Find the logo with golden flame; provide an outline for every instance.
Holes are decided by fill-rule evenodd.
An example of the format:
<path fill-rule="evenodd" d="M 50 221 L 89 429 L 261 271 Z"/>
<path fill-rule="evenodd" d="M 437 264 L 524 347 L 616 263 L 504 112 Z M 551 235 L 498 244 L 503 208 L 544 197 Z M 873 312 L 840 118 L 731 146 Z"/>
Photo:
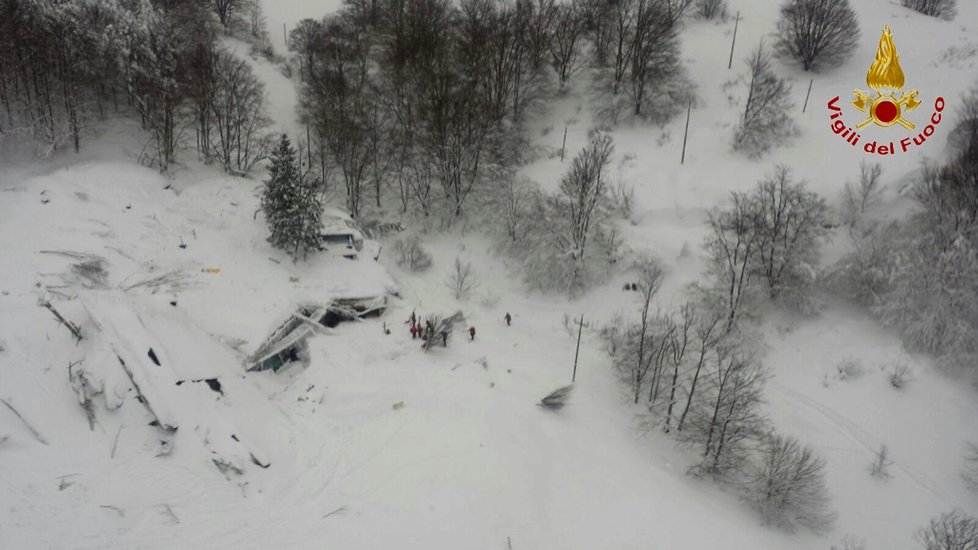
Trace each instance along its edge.
<path fill-rule="evenodd" d="M 875 58 L 867 74 L 866 81 L 868 86 L 876 92 L 876 98 L 871 97 L 871 93 L 857 89 L 853 91 L 855 99 L 850 102 L 861 111 L 868 117 L 855 125 L 858 130 L 872 122 L 881 127 L 889 127 L 897 123 L 910 131 L 916 127 L 903 117 L 903 113 L 916 109 L 922 103 L 917 99 L 918 91 L 914 90 L 902 93 L 898 99 L 895 95 L 905 86 L 905 76 L 899 62 L 899 55 L 894 44 L 890 28 L 885 25 Z"/>

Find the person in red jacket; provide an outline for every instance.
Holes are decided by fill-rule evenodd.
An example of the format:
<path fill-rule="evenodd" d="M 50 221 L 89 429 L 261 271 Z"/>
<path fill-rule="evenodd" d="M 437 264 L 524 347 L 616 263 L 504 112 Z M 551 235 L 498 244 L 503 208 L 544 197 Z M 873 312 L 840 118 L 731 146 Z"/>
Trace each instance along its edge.
<path fill-rule="evenodd" d="M 411 332 L 412 339 L 416 339 L 418 331 L 418 329 L 417 325 L 413 324 L 412 323 L 410 330 L 410 334 Z"/>
<path fill-rule="evenodd" d="M 474 341 L 475 333 L 476 335 L 476 330 L 474 326 L 470 326 L 469 331 L 468 331 L 470 335 L 470 341 Z"/>

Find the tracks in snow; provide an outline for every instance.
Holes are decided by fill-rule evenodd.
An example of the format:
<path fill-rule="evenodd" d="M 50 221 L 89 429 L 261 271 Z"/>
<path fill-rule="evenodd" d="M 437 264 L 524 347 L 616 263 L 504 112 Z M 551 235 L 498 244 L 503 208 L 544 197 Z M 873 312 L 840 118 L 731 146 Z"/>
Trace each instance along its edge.
<path fill-rule="evenodd" d="M 879 447 L 876 438 L 843 415 L 820 403 L 808 396 L 779 384 L 772 383 L 767 386 L 776 391 L 789 400 L 815 413 L 823 418 L 854 442 L 866 449 L 872 455 L 876 454 Z M 919 488 L 929 494 L 945 507 L 949 506 L 934 481 L 923 472 L 911 468 L 898 461 L 894 461 L 893 466 L 899 470 Z"/>

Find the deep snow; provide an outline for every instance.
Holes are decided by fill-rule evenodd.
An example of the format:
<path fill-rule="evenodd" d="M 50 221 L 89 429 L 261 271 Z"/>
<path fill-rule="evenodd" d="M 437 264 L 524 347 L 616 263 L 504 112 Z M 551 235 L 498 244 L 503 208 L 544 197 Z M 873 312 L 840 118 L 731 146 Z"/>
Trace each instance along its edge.
<path fill-rule="evenodd" d="M 636 316 L 633 296 L 620 290 L 628 274 L 617 275 L 579 300 L 529 293 L 484 237 L 426 236 L 435 261 L 429 273 L 405 274 L 385 252 L 380 262 L 320 258 L 294 265 L 267 245 L 253 181 L 225 177 L 192 162 L 168 179 L 133 163 L 136 129 L 120 122 L 82 153 L 43 162 L 8 162 L 0 168 L 0 393 L 49 441 L 43 445 L 3 406 L 0 411 L 0 483 L 0 548 L 319 548 L 507 548 L 550 548 L 826 549 L 847 532 L 867 539 L 869 550 L 913 548 L 912 533 L 932 516 L 954 507 L 978 512 L 978 496 L 966 491 L 958 475 L 965 442 L 977 440 L 975 391 L 937 372 L 927 358 L 906 353 L 897 339 L 860 311 L 832 301 L 815 319 L 772 313 L 763 323 L 769 381 L 767 413 L 778 428 L 812 445 L 828 460 L 828 483 L 839 518 L 830 534 L 787 534 L 765 527 L 735 496 L 684 475 L 691 460 L 663 434 L 647 433 L 619 387 L 594 332 L 617 311 Z M 910 87 L 919 88 L 924 104 L 913 116 L 922 121 L 936 94 L 947 98 L 949 109 L 974 80 L 977 56 L 945 60 L 949 47 L 964 51 L 978 42 L 978 4 L 965 2 L 951 24 L 922 17 L 885 0 L 859 0 L 861 46 L 845 66 L 816 76 L 807 113 L 800 113 L 809 77 L 792 69 L 801 135 L 758 162 L 732 156 L 728 149 L 744 86 L 725 89 L 751 46 L 773 27 L 774 9 L 769 2 L 735 2 L 742 14 L 733 71 L 726 71 L 731 25 L 689 21 L 683 51 L 700 98 L 693 113 L 686 165 L 679 165 L 683 116 L 662 127 L 617 128 L 615 177 L 635 186 L 637 207 L 631 223 L 621 223 L 628 248 L 655 250 L 670 268 L 662 303 L 679 303 L 682 284 L 701 277 L 705 210 L 722 202 L 730 191 L 749 188 L 776 163 L 784 162 L 832 201 L 865 154 L 852 150 L 828 130 L 827 100 L 862 86 L 883 23 L 891 25 Z M 116 330 L 137 342 L 151 338 L 186 376 L 219 375 L 223 397 L 199 384 L 171 393 L 181 426 L 168 456 L 156 457 L 160 442 L 143 406 L 129 396 L 115 412 L 99 406 L 93 432 L 68 382 L 69 361 L 96 361 L 97 332 L 80 304 L 47 294 L 89 336 L 79 344 L 37 302 L 44 286 L 69 295 L 105 296 L 122 318 L 136 311 L 144 328 Z M 393 290 L 401 294 L 383 319 L 339 326 L 334 334 L 311 339 L 309 368 L 246 375 L 239 363 L 297 302 Z M 423 354 L 404 328 L 410 312 L 448 314 L 460 308 L 478 331 L 474 343 L 455 333 L 448 349 Z M 579 89 L 558 101 L 533 126 L 536 143 L 557 149 L 567 120 L 569 152 L 579 149 L 590 121 Z M 944 124 L 921 152 L 884 159 L 885 202 L 875 215 L 897 216 L 906 209 L 905 186 L 924 157 L 940 158 L 950 124 Z M 271 465 L 267 470 L 244 462 L 245 475 L 228 480 L 213 466 L 211 450 L 234 455 L 226 439 L 211 446 L 210 432 L 242 435 Z M 568 320 L 584 313 L 587 324 L 572 403 L 557 415 L 534 406 L 543 395 L 569 381 L 575 334 Z M 269 92 L 277 129 L 295 133 L 293 88 L 275 67 L 254 60 Z M 285 23 L 324 13 L 316 2 L 277 1 L 265 3 L 274 44 Z M 456 304 L 444 284 L 456 255 L 476 265 L 480 285 L 469 300 Z M 79 288 L 70 257 L 40 251 L 70 251 L 104 258 L 107 288 Z M 556 156 L 528 166 L 524 172 L 552 190 L 564 168 Z M 883 442 L 893 451 L 892 479 L 878 482 L 867 474 L 872 455 Z M 901 391 L 889 386 L 887 370 L 901 361 L 911 366 L 915 379 Z M 835 367 L 845 358 L 862 362 L 863 376 L 841 381 Z M 164 284 L 120 290 L 167 273 Z M 827 262 L 846 249 L 842 238 L 827 249 Z M 507 311 L 515 317 L 513 328 L 501 321 Z M 888 135 L 873 128 L 863 138 Z M 678 256 L 685 242 L 694 254 Z"/>

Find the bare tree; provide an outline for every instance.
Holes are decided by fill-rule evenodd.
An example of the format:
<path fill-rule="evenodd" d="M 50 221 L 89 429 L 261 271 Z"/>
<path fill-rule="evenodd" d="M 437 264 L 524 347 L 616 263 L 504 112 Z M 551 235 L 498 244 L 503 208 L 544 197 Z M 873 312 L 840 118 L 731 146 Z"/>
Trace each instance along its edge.
<path fill-rule="evenodd" d="M 454 259 L 453 269 L 447 283 L 453 292 L 457 301 L 467 297 L 472 290 L 477 286 L 471 263 L 467 262 L 463 263 L 458 256 Z"/>
<path fill-rule="evenodd" d="M 624 352 L 620 355 L 620 368 L 628 381 L 633 394 L 635 404 L 639 403 L 639 398 L 657 357 L 663 354 L 667 343 L 667 338 L 656 331 L 661 328 L 662 318 L 652 311 L 652 302 L 661 285 L 663 272 L 659 262 L 650 256 L 636 262 L 636 267 L 640 281 L 639 286 L 641 293 L 641 311 L 638 323 L 626 328 Z"/>
<path fill-rule="evenodd" d="M 265 131 L 271 122 L 266 113 L 266 98 L 263 85 L 246 62 L 223 50 L 217 55 L 214 66 L 214 77 L 213 92 L 210 102 L 209 131 L 206 138 L 210 140 L 210 149 L 223 167 L 228 173 L 247 174 L 255 164 L 267 158 L 272 146 L 272 137 Z"/>
<path fill-rule="evenodd" d="M 754 274 L 753 261 L 759 242 L 757 228 L 756 212 L 751 200 L 747 194 L 734 192 L 732 196 L 732 207 L 726 210 L 715 210 L 709 214 L 708 221 L 713 233 L 707 238 L 705 246 L 711 260 L 711 270 L 716 281 L 719 298 L 726 313 L 725 332 L 729 332 L 733 327 L 752 288 L 752 278 Z"/>
<path fill-rule="evenodd" d="M 880 479 L 887 479 L 892 477 L 888 470 L 889 466 L 892 465 L 889 450 L 886 444 L 882 444 L 874 456 L 874 458 L 870 466 L 870 472 L 873 477 Z"/>
<path fill-rule="evenodd" d="M 656 96 L 655 92 L 666 88 L 666 84 L 675 79 L 680 71 L 679 54 L 679 47 L 676 24 L 692 0 L 634 0 L 635 4 L 631 40 L 628 74 L 629 85 L 626 90 L 631 100 L 635 116 L 649 116 L 655 114 L 647 103 Z"/>
<path fill-rule="evenodd" d="M 825 460 L 816 456 L 813 449 L 800 443 L 792 437 L 773 434 L 765 439 L 759 464 L 754 469 L 746 486 L 748 500 L 761 512 L 768 522 L 791 531 L 798 525 L 817 531 L 828 529 L 834 521 L 835 515 L 830 509 L 830 499 L 825 482 Z"/>
<path fill-rule="evenodd" d="M 918 531 L 916 538 L 923 548 L 927 550 L 978 550 L 978 519 L 959 510 L 955 510 L 943 514 L 931 520 L 928 526 Z"/>
<path fill-rule="evenodd" d="M 794 183 L 789 168 L 779 165 L 772 174 L 760 182 L 755 193 L 756 217 L 758 237 L 757 248 L 760 275 L 766 280 L 770 296 L 774 299 L 785 298 L 790 292 L 792 300 L 802 297 L 812 276 L 812 266 L 816 264 L 819 240 L 827 233 L 824 227 L 827 209 L 824 199 L 807 189 L 804 181 Z"/>
<path fill-rule="evenodd" d="M 696 7 L 698 15 L 706 19 L 712 19 L 716 18 L 725 19 L 726 17 L 727 7 L 726 0 L 697 0 Z"/>
<path fill-rule="evenodd" d="M 495 188 L 497 192 L 495 198 L 499 206 L 494 211 L 502 213 L 500 217 L 505 235 L 509 245 L 515 245 L 523 240 L 529 224 L 529 203 L 536 191 L 533 182 L 514 173 L 508 173 L 503 177 L 500 185 Z"/>
<path fill-rule="evenodd" d="M 614 31 L 614 10 L 617 3 L 610 3 L 604 0 L 580 0 L 581 16 L 586 35 L 591 45 L 593 53 L 592 60 L 599 67 L 607 66 L 610 62 Z"/>
<path fill-rule="evenodd" d="M 572 256 L 579 260 L 584 254 L 593 219 L 599 204 L 607 196 L 608 179 L 604 171 L 610 163 L 614 148 L 611 136 L 592 129 L 588 134 L 588 143 L 584 148 L 573 160 L 569 170 L 561 179 L 560 190 L 564 198 L 571 224 L 571 240 L 573 244 Z"/>
<path fill-rule="evenodd" d="M 634 51 L 634 31 L 638 0 L 621 0 L 612 4 L 610 19 L 611 65 L 611 89 L 612 95 L 617 95 L 627 75 Z"/>
<path fill-rule="evenodd" d="M 212 0 L 214 10 L 218 17 L 222 26 L 229 30 L 233 22 L 234 18 L 242 14 L 247 6 L 245 0 Z"/>
<path fill-rule="evenodd" d="M 759 363 L 748 353 L 729 343 L 716 346 L 709 358 L 707 385 L 702 391 L 707 395 L 695 403 L 689 429 L 682 432 L 685 442 L 702 448 L 701 462 L 692 471 L 697 474 L 721 478 L 746 466 L 749 455 L 749 442 L 761 433 L 765 423 L 760 411 L 765 375 Z"/>
<path fill-rule="evenodd" d="M 791 99 L 791 86 L 786 80 L 777 76 L 771 65 L 771 59 L 762 41 L 747 60 L 749 71 L 748 90 L 744 115 L 735 131 L 733 149 L 744 153 L 753 158 L 758 157 L 769 150 L 773 145 L 781 143 L 797 132 L 797 128 L 790 114 L 793 106 Z"/>
<path fill-rule="evenodd" d="M 657 0 L 667 19 L 668 24 L 673 27 L 677 26 L 683 17 L 694 3 L 694 0 Z"/>
<path fill-rule="evenodd" d="M 549 46 L 551 65 L 557 74 L 560 88 L 563 89 L 570 77 L 580 69 L 587 60 L 583 54 L 585 29 L 584 20 L 580 12 L 580 1 L 571 3 L 563 3 L 555 6 L 555 13 Z"/>
<path fill-rule="evenodd" d="M 430 255 L 423 247 L 420 238 L 416 235 L 412 235 L 395 241 L 394 246 L 395 251 L 398 255 L 397 262 L 399 266 L 403 267 L 415 272 L 427 270 L 432 265 L 432 259 Z"/>
<path fill-rule="evenodd" d="M 695 361 L 692 365 L 693 374 L 689 384 L 686 402 L 677 425 L 677 431 L 681 432 L 694 401 L 703 368 L 714 348 L 719 342 L 718 335 L 723 317 L 715 312 L 711 312 L 712 314 L 700 320 L 695 329 L 696 347 L 693 357 Z"/>
<path fill-rule="evenodd" d="M 787 0 L 781 7 L 781 16 L 777 25 L 777 49 L 780 54 L 801 64 L 803 70 L 807 71 L 840 64 L 850 56 L 858 43 L 859 29 L 855 14 L 848 0 Z"/>
<path fill-rule="evenodd" d="M 687 350 L 691 342 L 696 316 L 692 303 L 687 303 L 681 308 L 679 321 L 674 323 L 675 329 L 670 333 L 668 358 L 673 370 L 668 404 L 666 415 L 665 431 L 668 433 L 671 429 L 671 424 L 674 407 L 677 401 L 677 390 L 679 386 L 679 378 L 681 366 L 684 365 Z"/>
<path fill-rule="evenodd" d="M 953 20 L 957 13 L 957 0 L 902 0 L 902 5 L 926 15 L 947 20 Z"/>
<path fill-rule="evenodd" d="M 854 185 L 849 182 L 845 184 L 842 203 L 843 219 L 850 229 L 855 229 L 867 211 L 879 201 L 882 190 L 880 184 L 880 178 L 882 174 L 882 165 L 878 163 L 870 164 L 864 161 L 860 165 L 860 177 L 858 183 Z"/>

